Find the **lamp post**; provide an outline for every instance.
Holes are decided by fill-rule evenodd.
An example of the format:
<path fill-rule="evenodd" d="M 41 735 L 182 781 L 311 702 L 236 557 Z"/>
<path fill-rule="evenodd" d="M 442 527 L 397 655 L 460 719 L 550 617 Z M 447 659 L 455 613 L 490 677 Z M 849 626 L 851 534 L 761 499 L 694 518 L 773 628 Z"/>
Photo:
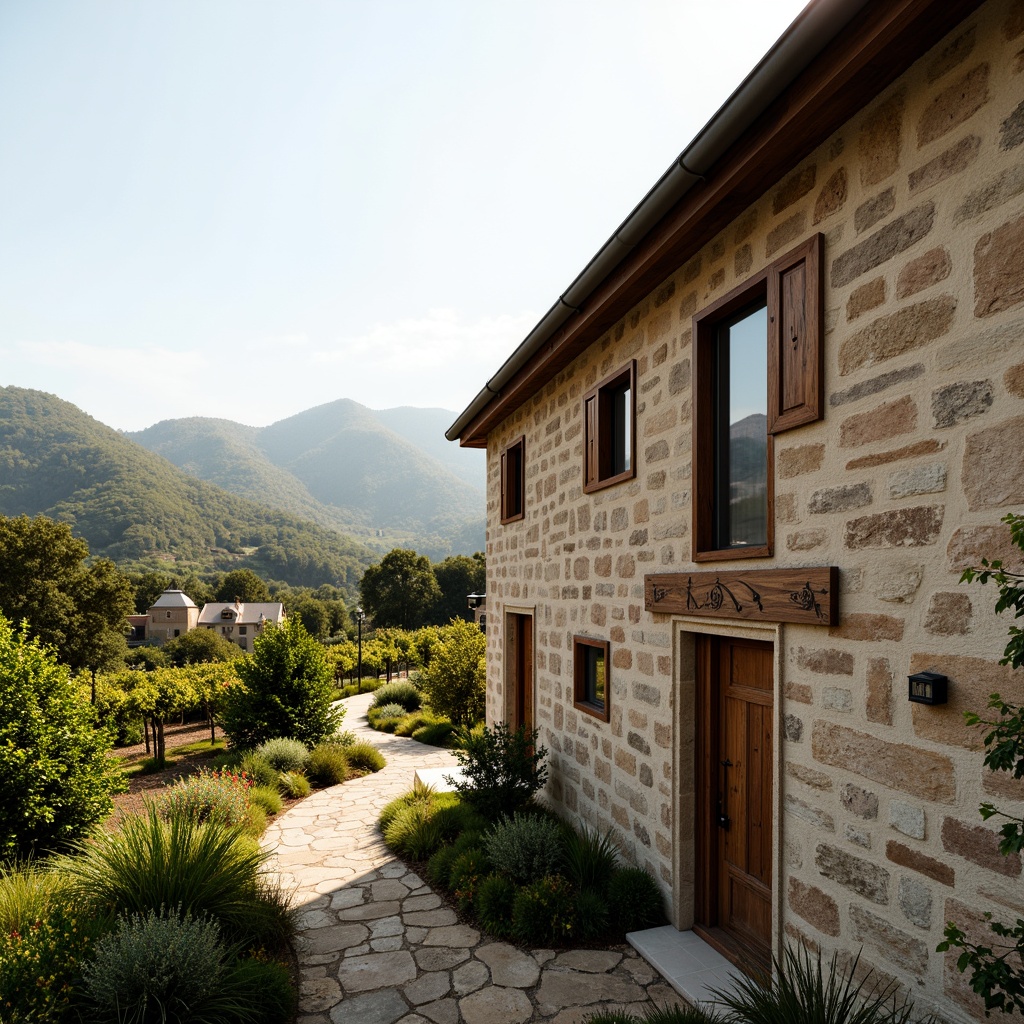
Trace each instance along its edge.
<path fill-rule="evenodd" d="M 358 632 L 358 649 L 357 656 L 358 666 L 357 670 L 358 674 L 357 691 L 361 693 L 362 679 L 362 652 L 361 648 L 362 642 L 362 629 L 364 618 L 364 612 L 361 607 L 357 607 L 356 613 Z"/>

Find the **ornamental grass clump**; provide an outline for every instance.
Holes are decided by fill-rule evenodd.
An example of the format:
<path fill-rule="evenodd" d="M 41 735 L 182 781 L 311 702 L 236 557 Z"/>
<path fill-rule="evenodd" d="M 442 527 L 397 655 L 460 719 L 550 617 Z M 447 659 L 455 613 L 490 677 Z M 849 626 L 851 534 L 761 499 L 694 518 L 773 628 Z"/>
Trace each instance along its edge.
<path fill-rule="evenodd" d="M 365 741 L 360 741 L 350 745 L 345 748 L 350 768 L 361 773 L 373 773 L 381 770 L 386 764 L 386 759 L 376 747 Z"/>
<path fill-rule="evenodd" d="M 608 882 L 607 893 L 609 914 L 612 926 L 621 932 L 628 932 L 645 929 L 662 923 L 664 916 L 663 897 L 656 881 L 648 872 L 640 868 L 626 867 L 615 870 Z"/>
<path fill-rule="evenodd" d="M 287 900 L 264 867 L 268 854 L 238 826 L 227 827 L 211 821 L 201 823 L 186 814 L 174 813 L 165 821 L 155 806 L 150 806 L 145 814 L 125 817 L 113 833 L 96 833 L 90 841 L 77 845 L 75 855 L 62 858 L 59 866 L 68 876 L 70 897 L 88 915 L 144 914 L 166 907 L 180 907 L 180 914 L 207 915 L 219 925 L 226 943 L 245 943 L 247 948 L 275 948 L 290 935 Z"/>
<path fill-rule="evenodd" d="M 610 878 L 617 868 L 618 862 L 617 850 L 610 830 L 603 834 L 585 824 L 578 829 L 567 829 L 562 836 L 564 872 L 571 882 L 582 891 L 605 892 Z"/>
<path fill-rule="evenodd" d="M 279 781 L 279 787 L 284 795 L 290 799 L 301 799 L 310 795 L 312 788 L 309 780 L 303 773 L 287 771 L 280 774 Z"/>
<path fill-rule="evenodd" d="M 197 773 L 172 785 L 165 794 L 161 811 L 165 819 L 177 814 L 190 817 L 200 823 L 209 820 L 229 827 L 242 824 L 246 821 L 250 807 L 250 790 L 253 784 L 244 772 L 234 772 L 227 769 L 215 770 L 200 769 Z"/>
<path fill-rule="evenodd" d="M 317 745 L 310 753 L 306 770 L 307 776 L 314 785 L 321 788 L 336 785 L 345 781 L 349 773 L 349 763 L 345 747 L 335 743 L 328 742 Z"/>
<path fill-rule="evenodd" d="M 276 787 L 279 773 L 267 760 L 255 751 L 247 751 L 242 756 L 238 765 L 239 770 L 245 773 L 248 778 L 252 780 L 254 786 Z"/>

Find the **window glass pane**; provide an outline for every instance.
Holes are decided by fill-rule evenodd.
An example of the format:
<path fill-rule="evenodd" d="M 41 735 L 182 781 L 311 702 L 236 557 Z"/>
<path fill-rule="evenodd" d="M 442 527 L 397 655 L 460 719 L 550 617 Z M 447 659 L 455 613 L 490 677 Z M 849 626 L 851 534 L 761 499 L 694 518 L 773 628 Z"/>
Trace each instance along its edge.
<path fill-rule="evenodd" d="M 610 395 L 612 452 L 611 456 L 610 475 L 616 475 L 629 471 L 631 467 L 631 390 L 628 384 L 616 388 Z"/>
<path fill-rule="evenodd" d="M 719 337 L 718 422 L 722 431 L 728 431 L 728 444 L 721 436 L 716 455 L 718 483 L 716 490 L 720 506 L 717 517 L 718 534 L 716 547 L 725 548 L 766 545 L 767 541 L 767 308 L 762 304 L 744 312 L 722 325 Z"/>

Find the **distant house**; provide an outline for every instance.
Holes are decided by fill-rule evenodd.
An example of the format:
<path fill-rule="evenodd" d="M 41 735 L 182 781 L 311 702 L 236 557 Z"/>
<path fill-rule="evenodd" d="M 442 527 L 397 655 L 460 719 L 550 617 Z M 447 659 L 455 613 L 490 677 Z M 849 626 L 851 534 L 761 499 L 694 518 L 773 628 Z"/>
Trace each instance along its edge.
<path fill-rule="evenodd" d="M 265 626 L 269 623 L 280 625 L 284 619 L 283 605 L 279 602 L 262 602 L 244 603 L 236 601 L 229 603 L 209 603 L 204 606 L 198 618 L 198 627 L 217 630 L 226 638 L 247 652 L 251 652 L 254 639 L 260 635 Z"/>
<path fill-rule="evenodd" d="M 170 588 L 164 591 L 148 610 L 144 639 L 158 646 L 195 628 L 199 619 L 199 609 L 189 596 L 179 589 Z M 137 631 L 133 623 L 133 641 Z"/>
<path fill-rule="evenodd" d="M 958 586 L 961 570 L 987 556 L 1021 568 L 1001 517 L 1024 504 L 1024 8 L 1020 0 L 847 0 L 811 4 L 573 282 L 448 431 L 448 439 L 488 450 L 487 719 L 536 727 L 550 755 L 547 799 L 560 813 L 612 832 L 625 856 L 653 871 L 695 985 L 711 948 L 751 970 L 796 940 L 877 968 L 946 1022 L 982 1016 L 952 953 L 935 952 L 950 919 L 990 942 L 979 915 L 1021 916 L 1021 859 L 999 856 L 997 830 L 978 821 L 977 805 L 988 798 L 1020 815 L 1024 788 L 982 769 L 981 738 L 962 718 L 996 690 L 1019 700 L 1020 683 L 998 660 L 1010 622 L 992 613 L 993 594 Z"/>
<path fill-rule="evenodd" d="M 130 632 L 127 638 L 129 647 L 140 646 L 146 642 L 147 632 L 147 628 L 150 618 L 149 614 L 138 614 L 129 616 L 128 617 Z"/>

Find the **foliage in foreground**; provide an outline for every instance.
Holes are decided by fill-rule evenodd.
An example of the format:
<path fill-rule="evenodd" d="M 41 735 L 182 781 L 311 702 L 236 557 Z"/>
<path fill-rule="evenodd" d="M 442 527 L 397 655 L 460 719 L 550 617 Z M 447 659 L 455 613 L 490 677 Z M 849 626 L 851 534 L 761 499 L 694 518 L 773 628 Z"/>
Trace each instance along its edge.
<path fill-rule="evenodd" d="M 53 655 L 23 630 L 16 632 L 0 614 L 0 777 L 3 781 L 3 798 L 0 802 L 0 862 L 53 851 L 81 837 L 88 828 L 111 812 L 113 794 L 124 787 L 116 765 L 107 756 L 111 746 L 108 735 L 97 727 L 92 707 L 82 701 L 66 667 L 58 665 Z"/>
<path fill-rule="evenodd" d="M 977 942 L 953 922 L 948 922 L 937 950 L 961 949 L 956 965 L 961 972 L 971 969 L 971 989 L 983 998 L 986 1014 L 993 1010 L 1024 1013 L 1024 918 L 1018 917 L 1013 925 L 993 920 L 990 912 L 983 915 L 995 940 Z M 991 694 L 988 706 L 998 717 L 987 718 L 975 712 L 964 713 L 968 726 L 986 726 L 984 765 L 992 771 L 1008 772 L 1016 779 L 1024 778 L 1024 707 L 1004 701 L 999 694 Z M 961 578 L 961 582 L 995 583 L 998 591 L 996 613 L 1012 610 L 1014 619 L 1024 616 L 1024 575 L 1005 570 L 999 560 L 982 559 L 983 569 L 967 568 Z M 1001 811 L 991 803 L 983 803 L 979 812 L 986 821 L 994 817 L 1005 819 L 1000 829 L 1000 852 L 1005 856 L 1017 855 L 1024 847 L 1024 818 Z M 1024 664 L 1024 630 L 1012 624 L 1001 662 L 1017 670 Z M 1008 524 L 1013 544 L 1024 553 L 1024 515 L 1009 514 L 1002 520 Z"/>
<path fill-rule="evenodd" d="M 485 664 L 486 638 L 477 625 L 463 620 L 453 620 L 450 625 L 439 631 L 439 637 L 432 647 L 430 659 L 421 676 L 421 684 L 435 713 L 450 720 L 456 726 L 471 725 L 484 717 L 485 701 L 486 668 Z"/>
<path fill-rule="evenodd" d="M 288 737 L 312 746 L 337 732 L 344 714 L 344 708 L 333 705 L 333 672 L 327 660 L 324 647 L 312 638 L 297 618 L 287 620 L 281 627 L 267 627 L 255 642 L 252 656 L 239 661 L 237 671 L 241 685 L 229 687 L 225 692 L 221 714 L 221 726 L 234 744 L 241 747 L 253 747 L 275 737 Z"/>

